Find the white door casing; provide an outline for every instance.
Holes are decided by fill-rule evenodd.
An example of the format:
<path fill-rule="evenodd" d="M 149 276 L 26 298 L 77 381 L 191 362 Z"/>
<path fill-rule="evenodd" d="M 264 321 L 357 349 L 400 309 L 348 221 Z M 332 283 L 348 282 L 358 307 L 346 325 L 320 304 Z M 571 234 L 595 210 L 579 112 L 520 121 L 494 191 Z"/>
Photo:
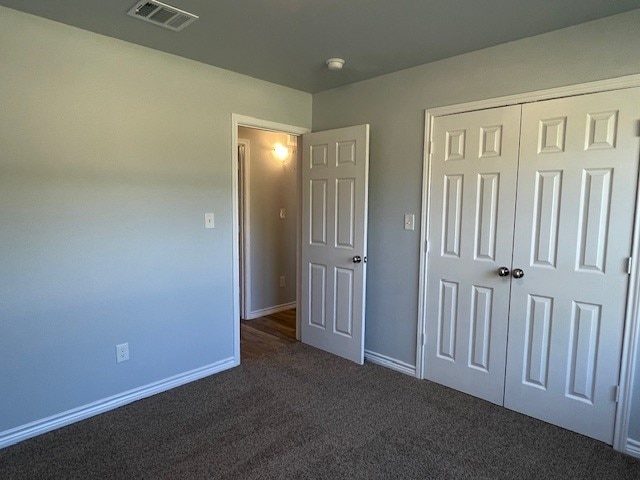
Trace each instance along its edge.
<path fill-rule="evenodd" d="M 301 341 L 360 364 L 364 363 L 364 316 L 366 277 L 368 172 L 369 148 L 369 124 L 303 135 L 302 197 L 301 300 L 299 314 L 301 318 Z"/>
<path fill-rule="evenodd" d="M 518 142 L 521 106 L 507 107 L 443 116 L 435 119 L 431 135 L 431 159 L 430 218 L 426 305 L 426 346 L 424 370 L 425 378 L 502 405 L 507 336 L 509 277 L 498 277 L 498 267 L 511 265 L 518 153 Z"/>
<path fill-rule="evenodd" d="M 505 406 L 612 444 L 616 407 L 615 398 L 618 381 L 628 283 L 628 258 L 631 253 L 639 148 L 637 123 L 640 118 L 640 88 L 530 103 L 523 106 L 518 193 L 514 241 L 513 267 L 524 270 L 524 277 L 512 282 L 505 395 Z"/>
<path fill-rule="evenodd" d="M 233 113 L 231 117 L 231 130 L 232 134 L 231 143 L 231 186 L 232 196 L 231 200 L 232 204 L 232 250 L 233 280 L 233 311 L 234 325 L 233 329 L 234 343 L 233 351 L 234 365 L 240 365 L 240 272 L 239 249 L 240 242 L 239 237 L 240 230 L 239 221 L 239 206 L 238 147 L 238 126 L 251 127 L 297 135 L 301 135 L 309 132 L 308 128 L 290 125 Z M 299 280 L 296 285 L 299 289 Z M 299 332 L 298 326 L 295 333 Z M 300 298 L 299 293 L 296 298 Z"/>

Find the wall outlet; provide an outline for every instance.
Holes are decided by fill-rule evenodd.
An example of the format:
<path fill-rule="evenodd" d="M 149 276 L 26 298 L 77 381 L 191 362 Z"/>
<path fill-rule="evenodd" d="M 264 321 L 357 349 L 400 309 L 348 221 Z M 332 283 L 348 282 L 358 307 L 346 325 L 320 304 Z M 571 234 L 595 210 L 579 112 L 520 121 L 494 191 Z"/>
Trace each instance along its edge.
<path fill-rule="evenodd" d="M 284 208 L 280 208 L 279 216 L 281 220 L 286 218 L 286 209 Z"/>
<path fill-rule="evenodd" d="M 124 344 L 120 344 L 116 345 L 116 357 L 117 363 L 118 363 L 129 360 L 129 347 L 128 343 L 122 343 Z"/>
<path fill-rule="evenodd" d="M 285 287 L 286 279 L 285 281 L 285 276 L 283 275 L 284 276 L 280 276 L 279 282 L 279 286 L 281 287 Z"/>

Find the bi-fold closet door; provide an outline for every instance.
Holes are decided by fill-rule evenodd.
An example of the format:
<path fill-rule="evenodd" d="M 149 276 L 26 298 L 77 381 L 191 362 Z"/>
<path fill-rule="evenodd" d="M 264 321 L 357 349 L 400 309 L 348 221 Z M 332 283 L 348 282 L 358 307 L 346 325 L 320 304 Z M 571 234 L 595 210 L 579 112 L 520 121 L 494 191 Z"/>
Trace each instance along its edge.
<path fill-rule="evenodd" d="M 432 126 L 429 238 L 427 277 L 425 378 L 595 438 L 612 443 L 615 416 L 615 395 L 618 378 L 628 284 L 627 261 L 631 250 L 639 145 L 636 129 L 640 113 L 640 89 L 636 88 L 436 117 Z"/>

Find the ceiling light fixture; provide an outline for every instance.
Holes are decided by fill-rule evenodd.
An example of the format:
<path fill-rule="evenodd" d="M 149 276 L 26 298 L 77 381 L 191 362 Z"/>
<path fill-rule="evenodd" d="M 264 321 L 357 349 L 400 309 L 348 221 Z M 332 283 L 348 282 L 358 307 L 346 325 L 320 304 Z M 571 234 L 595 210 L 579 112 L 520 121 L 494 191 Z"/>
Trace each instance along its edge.
<path fill-rule="evenodd" d="M 326 64 L 329 70 L 335 71 L 340 70 L 342 69 L 345 63 L 345 60 L 341 58 L 328 58 L 330 59 L 326 60 Z"/>

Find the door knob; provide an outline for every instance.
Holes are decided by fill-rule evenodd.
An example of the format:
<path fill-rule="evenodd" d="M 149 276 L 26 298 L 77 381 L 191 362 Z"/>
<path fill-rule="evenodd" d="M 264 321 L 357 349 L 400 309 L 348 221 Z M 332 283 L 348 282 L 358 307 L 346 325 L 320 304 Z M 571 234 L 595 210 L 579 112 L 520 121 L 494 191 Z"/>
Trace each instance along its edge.
<path fill-rule="evenodd" d="M 521 269 L 517 268 L 512 271 L 512 276 L 517 279 L 524 277 L 524 271 Z"/>
<path fill-rule="evenodd" d="M 352 260 L 353 260 L 353 263 L 361 263 L 362 261 L 362 260 L 361 256 L 356 256 L 358 255 L 354 256 Z"/>
<path fill-rule="evenodd" d="M 509 268 L 503 266 L 498 269 L 498 275 L 501 277 L 505 277 L 509 275 L 510 273 L 510 272 Z"/>

